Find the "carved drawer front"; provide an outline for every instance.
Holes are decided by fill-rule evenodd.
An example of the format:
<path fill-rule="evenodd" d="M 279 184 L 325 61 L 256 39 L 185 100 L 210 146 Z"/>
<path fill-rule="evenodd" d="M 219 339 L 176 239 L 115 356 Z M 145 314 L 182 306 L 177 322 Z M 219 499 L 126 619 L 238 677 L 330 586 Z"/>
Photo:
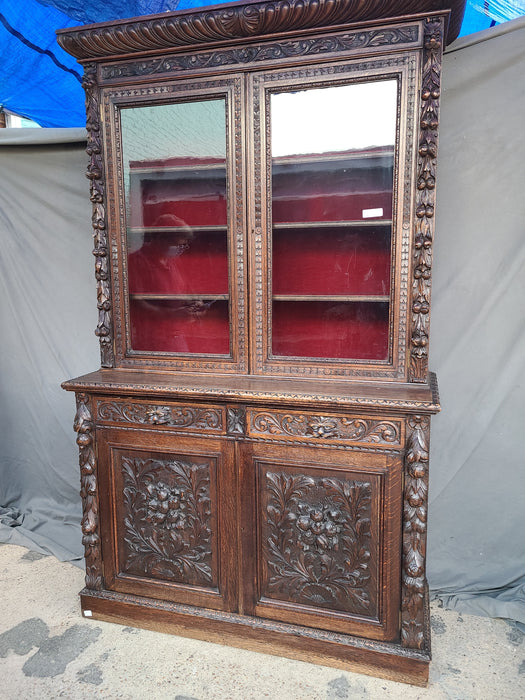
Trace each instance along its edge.
<path fill-rule="evenodd" d="M 97 413 L 97 422 L 105 424 L 152 426 L 174 430 L 187 431 L 223 435 L 226 431 L 225 409 L 219 406 L 207 405 L 191 405 L 168 402 L 141 401 L 130 399 L 109 399 L 101 398 L 96 401 Z"/>
<path fill-rule="evenodd" d="M 191 446 L 192 438 L 185 438 L 182 445 L 177 438 L 162 435 L 166 444 L 150 448 L 109 442 L 107 448 L 110 460 L 109 493 L 103 500 L 103 519 L 112 523 L 113 535 L 106 537 L 104 559 L 111 562 L 109 577 L 106 572 L 106 585 L 122 592 L 135 593 L 182 602 L 192 602 L 210 607 L 226 608 L 222 595 L 224 589 L 219 558 L 224 556 L 222 576 L 227 572 L 229 555 L 226 543 L 233 535 L 224 530 L 221 514 L 221 480 L 230 481 L 231 457 L 227 454 L 231 447 L 224 445 L 224 453 L 218 452 L 204 440 L 196 440 L 197 445 Z"/>
<path fill-rule="evenodd" d="M 325 444 L 369 445 L 381 448 L 397 448 L 402 446 L 404 426 L 400 419 L 377 417 L 367 417 L 330 413 L 313 413 L 294 411 L 287 412 L 250 409 L 248 413 L 247 429 L 249 437 Z"/>
<path fill-rule="evenodd" d="M 255 483 L 257 522 L 257 551 L 255 563 L 257 584 L 255 611 L 260 616 L 342 632 L 365 634 L 377 639 L 393 639 L 398 633 L 401 470 L 401 461 L 384 455 L 354 455 L 363 458 L 352 464 L 352 456 L 309 448 L 285 448 L 285 454 L 276 451 L 275 458 L 262 452 L 251 461 Z M 319 454 L 329 454 L 329 459 L 320 461 Z M 393 605 L 387 604 L 387 598 L 394 599 Z"/>

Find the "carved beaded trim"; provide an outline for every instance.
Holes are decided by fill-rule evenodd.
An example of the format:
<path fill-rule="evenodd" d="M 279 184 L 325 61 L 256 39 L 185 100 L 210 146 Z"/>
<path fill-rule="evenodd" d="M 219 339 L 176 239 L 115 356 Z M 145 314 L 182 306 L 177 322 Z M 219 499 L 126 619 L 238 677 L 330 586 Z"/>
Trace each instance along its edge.
<path fill-rule="evenodd" d="M 223 433 L 224 429 L 223 411 L 219 408 L 165 405 L 114 401 L 97 401 L 97 414 L 98 420 L 113 423 L 130 423 L 169 427 L 179 429 L 195 429 Z"/>
<path fill-rule="evenodd" d="M 263 435 L 267 438 L 281 438 L 285 437 L 315 439 L 324 442 L 340 441 L 347 442 L 362 442 L 380 446 L 384 445 L 390 447 L 401 444 L 402 431 L 400 421 L 396 421 L 381 419 L 366 419 L 346 416 L 294 413 L 281 413 L 265 411 L 250 411 L 248 433 L 250 437 Z"/>

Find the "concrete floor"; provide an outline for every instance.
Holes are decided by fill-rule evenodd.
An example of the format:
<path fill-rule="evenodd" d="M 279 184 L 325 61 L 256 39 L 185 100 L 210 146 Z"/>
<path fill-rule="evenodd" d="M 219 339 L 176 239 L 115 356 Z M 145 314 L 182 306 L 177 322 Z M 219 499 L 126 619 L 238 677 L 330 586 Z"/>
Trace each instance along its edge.
<path fill-rule="evenodd" d="M 77 592 L 83 587 L 83 572 L 76 567 L 13 545 L 0 545 L 0 698 L 65 698 L 77 700 L 92 698 L 195 700 L 346 700 L 386 698 L 477 700 L 512 700 L 525 698 L 525 637 L 517 628 L 505 621 L 464 615 L 442 609 L 437 602 L 432 605 L 433 653 L 429 688 L 422 689 L 329 668 L 188 639 L 83 619 L 80 614 Z"/>

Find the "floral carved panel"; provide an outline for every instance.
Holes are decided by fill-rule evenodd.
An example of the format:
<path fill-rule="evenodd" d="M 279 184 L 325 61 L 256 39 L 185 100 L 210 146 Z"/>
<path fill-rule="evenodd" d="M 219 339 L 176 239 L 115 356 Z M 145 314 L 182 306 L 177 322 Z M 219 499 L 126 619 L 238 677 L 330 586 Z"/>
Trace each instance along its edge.
<path fill-rule="evenodd" d="M 249 428 L 251 437 L 298 438 L 316 439 L 320 441 L 329 441 L 365 443 L 369 443 L 374 445 L 397 446 L 401 444 L 401 421 L 397 420 L 362 418 L 347 416 L 311 414 L 292 412 L 285 413 L 264 411 L 251 411 L 250 415 Z"/>
<path fill-rule="evenodd" d="M 187 456 L 159 458 L 145 458 L 121 454 L 119 459 L 123 489 L 123 506 L 119 524 L 120 532 L 120 568 L 123 573 L 173 582 L 211 587 L 215 583 L 212 540 L 213 522 L 211 492 L 212 473 L 215 467 L 213 458 Z"/>
<path fill-rule="evenodd" d="M 127 401 L 100 400 L 97 404 L 97 414 L 99 420 L 111 423 L 132 423 L 164 426 L 179 429 L 202 430 L 220 433 L 224 431 L 223 409 L 204 406 L 162 405 Z"/>
<path fill-rule="evenodd" d="M 372 483 L 366 480 L 356 480 L 345 477 L 321 476 L 274 471 L 266 467 L 262 476 L 262 558 L 260 592 L 262 597 L 354 614 L 372 616 L 376 615 L 376 598 L 371 549 L 372 545 L 371 521 L 373 516 Z"/>

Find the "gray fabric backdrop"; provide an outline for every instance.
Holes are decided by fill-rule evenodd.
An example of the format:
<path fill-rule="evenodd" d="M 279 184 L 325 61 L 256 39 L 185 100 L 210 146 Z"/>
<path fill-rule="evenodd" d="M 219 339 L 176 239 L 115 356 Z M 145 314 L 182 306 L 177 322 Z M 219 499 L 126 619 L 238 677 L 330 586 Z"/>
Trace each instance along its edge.
<path fill-rule="evenodd" d="M 430 585 L 450 604 L 467 611 L 525 621 L 525 474 L 520 435 L 524 420 L 525 310 L 525 173 L 525 23 L 522 19 L 454 43 L 445 57 L 441 128 L 437 228 L 434 268 L 431 366 L 439 375 L 443 412 L 433 420 L 428 561 Z M 1 279 L 0 316 L 2 335 L 0 361 L 0 540 L 18 543 L 81 563 L 78 457 L 72 429 L 74 399 L 60 389 L 60 382 L 99 367 L 98 342 L 93 334 L 96 318 L 90 215 L 83 130 L 16 131 L 0 134 L 1 187 L 0 192 Z"/>

